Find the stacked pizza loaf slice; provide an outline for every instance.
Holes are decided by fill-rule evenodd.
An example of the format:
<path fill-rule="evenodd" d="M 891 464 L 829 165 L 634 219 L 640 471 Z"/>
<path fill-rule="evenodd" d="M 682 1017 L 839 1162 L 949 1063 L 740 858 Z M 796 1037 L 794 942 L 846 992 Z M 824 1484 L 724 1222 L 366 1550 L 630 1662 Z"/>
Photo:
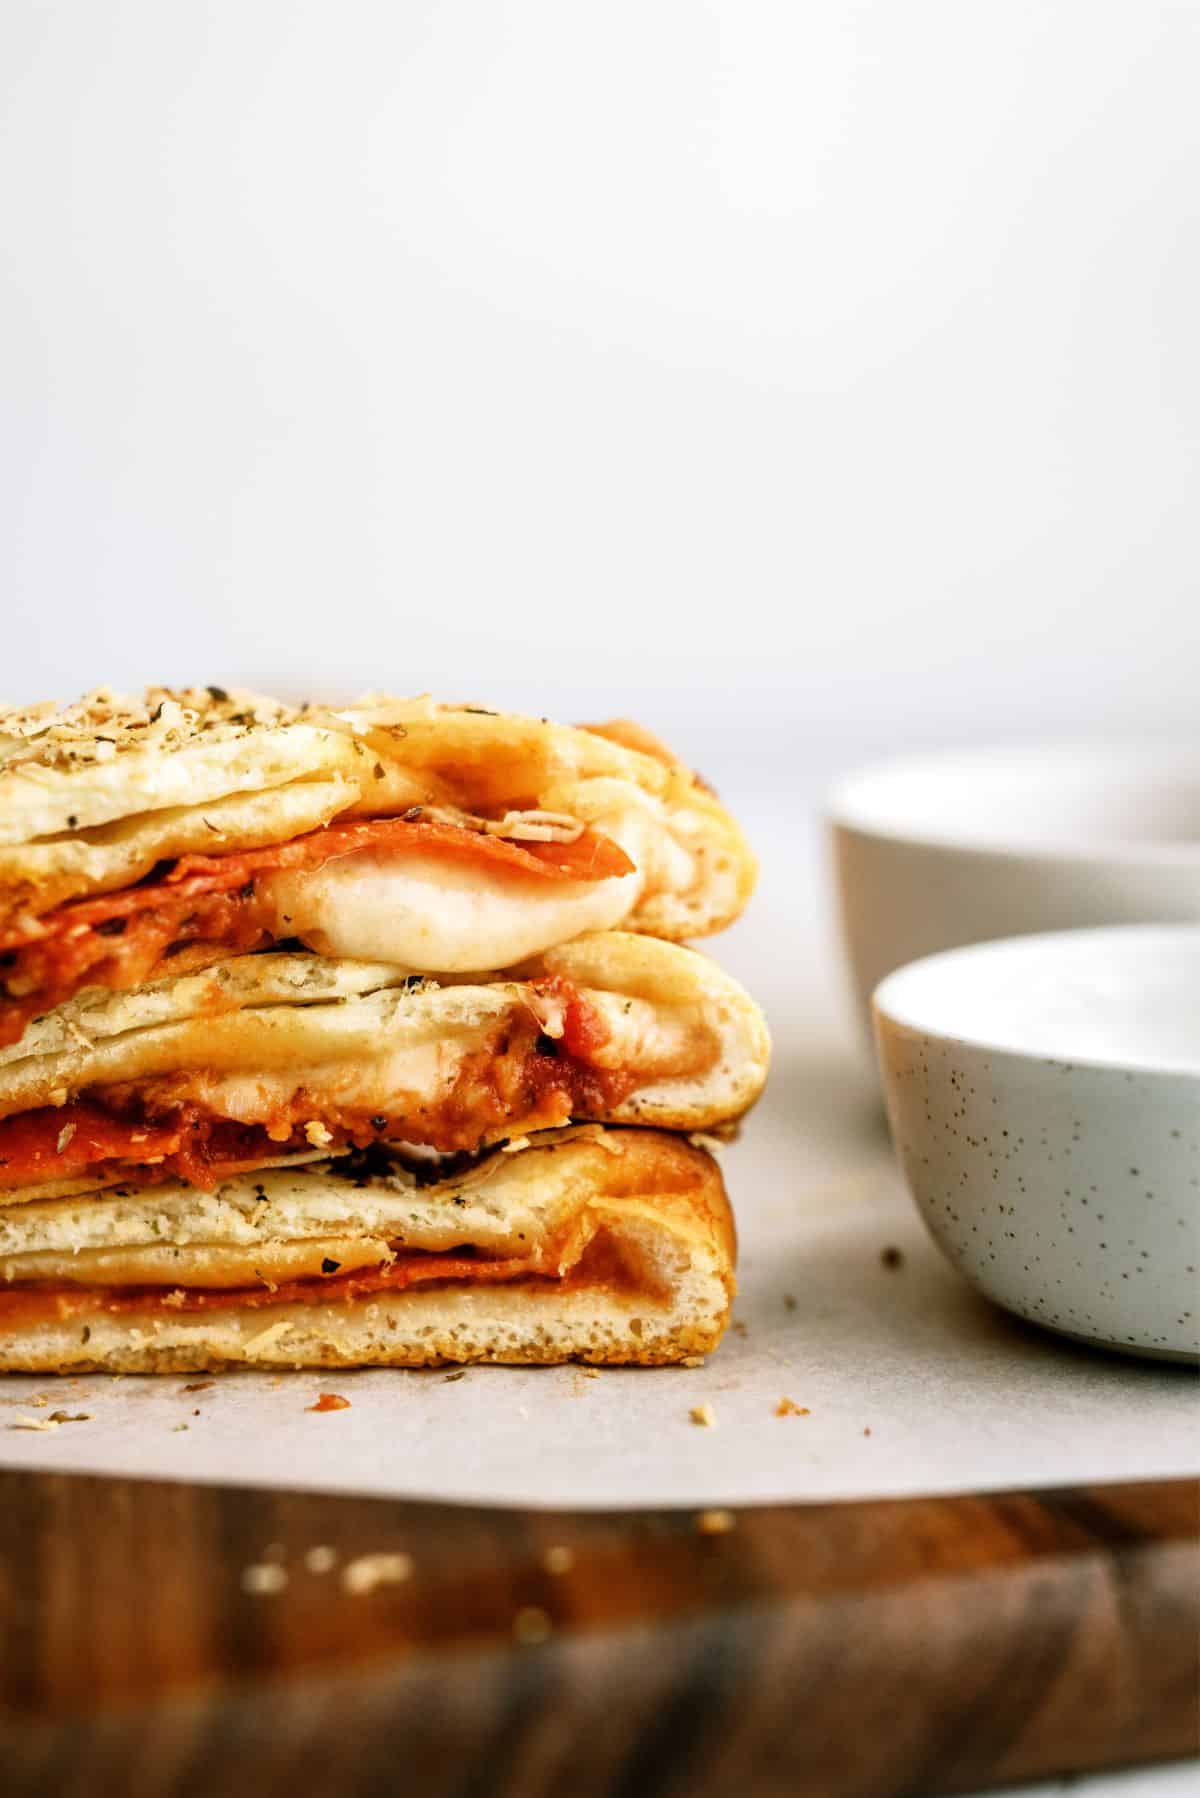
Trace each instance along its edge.
<path fill-rule="evenodd" d="M 337 711 L 205 688 L 0 712 L 0 1368 L 36 1370 L 197 1370 L 240 1364 L 295 1366 L 501 1361 L 668 1362 L 711 1349 L 725 1325 L 733 1286 L 734 1230 L 719 1170 L 700 1137 L 729 1128 L 761 1092 L 769 1047 L 760 1011 L 732 978 L 680 940 L 716 931 L 739 913 L 753 885 L 754 861 L 734 821 L 707 788 L 654 739 L 630 724 L 577 729 L 465 707 L 374 697 Z"/>

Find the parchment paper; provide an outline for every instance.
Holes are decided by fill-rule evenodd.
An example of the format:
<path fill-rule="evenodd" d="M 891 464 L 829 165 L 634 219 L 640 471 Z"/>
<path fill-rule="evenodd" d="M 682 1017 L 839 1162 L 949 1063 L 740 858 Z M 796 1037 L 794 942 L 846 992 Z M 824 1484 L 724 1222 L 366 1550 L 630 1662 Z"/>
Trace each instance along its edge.
<path fill-rule="evenodd" d="M 929 1243 L 893 1162 L 871 1067 L 855 1034 L 825 903 L 816 830 L 782 843 L 763 818 L 757 836 L 768 852 L 761 891 L 748 916 L 715 949 L 766 1005 L 777 1043 L 769 1093 L 723 1160 L 743 1240 L 736 1322 L 719 1351 L 700 1369 L 614 1371 L 474 1369 L 451 1381 L 438 1371 L 223 1376 L 194 1394 L 183 1378 L 0 1379 L 0 1464 L 545 1506 L 697 1505 L 909 1494 L 1177 1475 L 1200 1468 L 1196 1379 L 1187 1369 L 1094 1353 L 1017 1323 L 973 1294 Z M 42 1420 L 55 1408 L 92 1417 L 45 1431 L 14 1427 L 21 1416 Z M 306 1411 L 320 1390 L 347 1396 L 351 1408 L 323 1415 Z M 697 1427 L 688 1410 L 710 1404 L 716 1427 Z M 883 1264 L 887 1248 L 900 1249 L 900 1266 Z M 776 1414 L 784 1398 L 804 1414 Z"/>

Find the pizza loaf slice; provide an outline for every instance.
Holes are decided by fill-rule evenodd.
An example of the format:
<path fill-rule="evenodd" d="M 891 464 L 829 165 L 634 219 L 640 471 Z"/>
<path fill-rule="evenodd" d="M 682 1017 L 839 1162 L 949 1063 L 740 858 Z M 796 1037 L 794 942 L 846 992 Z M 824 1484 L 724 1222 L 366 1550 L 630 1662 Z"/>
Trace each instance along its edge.
<path fill-rule="evenodd" d="M 20 1043 L 0 1050 L 0 1190 L 51 1183 L 58 1191 L 100 1172 L 139 1185 L 177 1175 L 199 1186 L 286 1154 L 390 1140 L 458 1152 L 581 1120 L 693 1131 L 729 1124 L 749 1108 L 765 1082 L 770 1041 L 759 1009 L 734 979 L 696 951 L 633 933 L 589 935 L 490 978 L 415 978 L 387 965 L 274 952 L 240 957 L 192 975 L 159 981 L 130 994 L 83 994 L 30 1025 Z"/>
<path fill-rule="evenodd" d="M 386 961 L 409 972 L 461 974 L 506 967 L 586 932 L 622 927 L 672 940 L 711 933 L 739 914 L 754 884 L 755 862 L 735 821 L 700 780 L 655 739 L 631 724 L 580 728 L 473 708 L 377 696 L 346 709 L 289 706 L 254 694 L 211 689 L 151 689 L 138 701 L 98 691 L 72 707 L 0 708 L 0 1044 L 18 1042 L 28 1023 L 85 990 L 129 990 L 259 949 L 295 942 L 335 958 Z"/>
<path fill-rule="evenodd" d="M 734 1287 L 735 1232 L 719 1171 L 710 1154 L 660 1131 L 583 1126 L 456 1161 L 376 1147 L 308 1164 L 235 1175 L 204 1191 L 172 1179 L 157 1187 L 103 1186 L 49 1199 L 35 1191 L 10 1190 L 0 1208 L 0 1369 L 33 1372 L 184 1372 L 230 1367 L 423 1366 L 447 1362 L 587 1362 L 662 1364 L 715 1348 L 727 1320 Z"/>

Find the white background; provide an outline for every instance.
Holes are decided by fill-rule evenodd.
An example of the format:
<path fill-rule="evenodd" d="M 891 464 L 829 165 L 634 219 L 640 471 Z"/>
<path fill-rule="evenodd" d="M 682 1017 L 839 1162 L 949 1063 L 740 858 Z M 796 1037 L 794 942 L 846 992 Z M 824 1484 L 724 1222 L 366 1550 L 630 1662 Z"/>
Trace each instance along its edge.
<path fill-rule="evenodd" d="M 895 745 L 979 736 L 1180 730 L 1193 718 L 1200 661 L 1200 351 L 1200 4 L 1162 0 L 627 0 L 339 0 L 6 0 L 0 11 L 0 605 L 0 693 L 23 699 L 167 675 L 339 691 L 371 684 L 513 703 L 559 715 L 638 710 L 708 760 L 849 759 Z"/>
<path fill-rule="evenodd" d="M 985 737 L 1193 732 L 1200 661 L 1200 4 L 1190 0 L 365 0 L 2 0 L 0 21 L 0 696 L 22 700 L 155 679 L 249 680 L 288 691 L 423 690 L 569 716 L 634 711 L 676 739 L 771 838 L 785 784 L 803 821 L 826 770 L 893 747 Z M 769 1004 L 781 1051 L 760 1141 L 819 1196 L 826 1131 L 854 1175 L 867 1089 L 855 1085 L 848 1015 L 818 986 L 820 1030 L 800 1044 L 802 968 L 786 945 L 791 908 L 812 908 L 769 865 L 759 906 L 730 942 L 732 965 L 778 966 Z M 1169 1795 L 1190 1775 L 1164 1773 L 1102 1788 Z"/>

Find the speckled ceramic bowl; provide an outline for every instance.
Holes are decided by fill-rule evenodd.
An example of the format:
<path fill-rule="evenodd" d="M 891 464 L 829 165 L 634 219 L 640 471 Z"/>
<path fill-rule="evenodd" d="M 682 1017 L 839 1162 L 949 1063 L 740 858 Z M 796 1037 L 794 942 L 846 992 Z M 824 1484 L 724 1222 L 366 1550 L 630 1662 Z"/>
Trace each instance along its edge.
<path fill-rule="evenodd" d="M 883 977 L 921 957 L 967 945 L 1019 935 L 1131 924 L 1200 923 L 1200 742 L 1192 745 L 1039 745 L 938 753 L 869 768 L 843 781 L 829 803 L 832 846 L 844 938 L 863 1015 L 869 1020 L 870 995 Z"/>
<path fill-rule="evenodd" d="M 1197 927 L 1133 927 L 1009 939 L 936 955 L 903 968 L 883 981 L 874 995 L 876 1033 L 889 1119 L 907 1179 L 933 1236 L 950 1261 L 989 1298 L 1030 1320 L 1071 1336 L 1143 1356 L 1200 1359 L 1200 935 Z"/>

